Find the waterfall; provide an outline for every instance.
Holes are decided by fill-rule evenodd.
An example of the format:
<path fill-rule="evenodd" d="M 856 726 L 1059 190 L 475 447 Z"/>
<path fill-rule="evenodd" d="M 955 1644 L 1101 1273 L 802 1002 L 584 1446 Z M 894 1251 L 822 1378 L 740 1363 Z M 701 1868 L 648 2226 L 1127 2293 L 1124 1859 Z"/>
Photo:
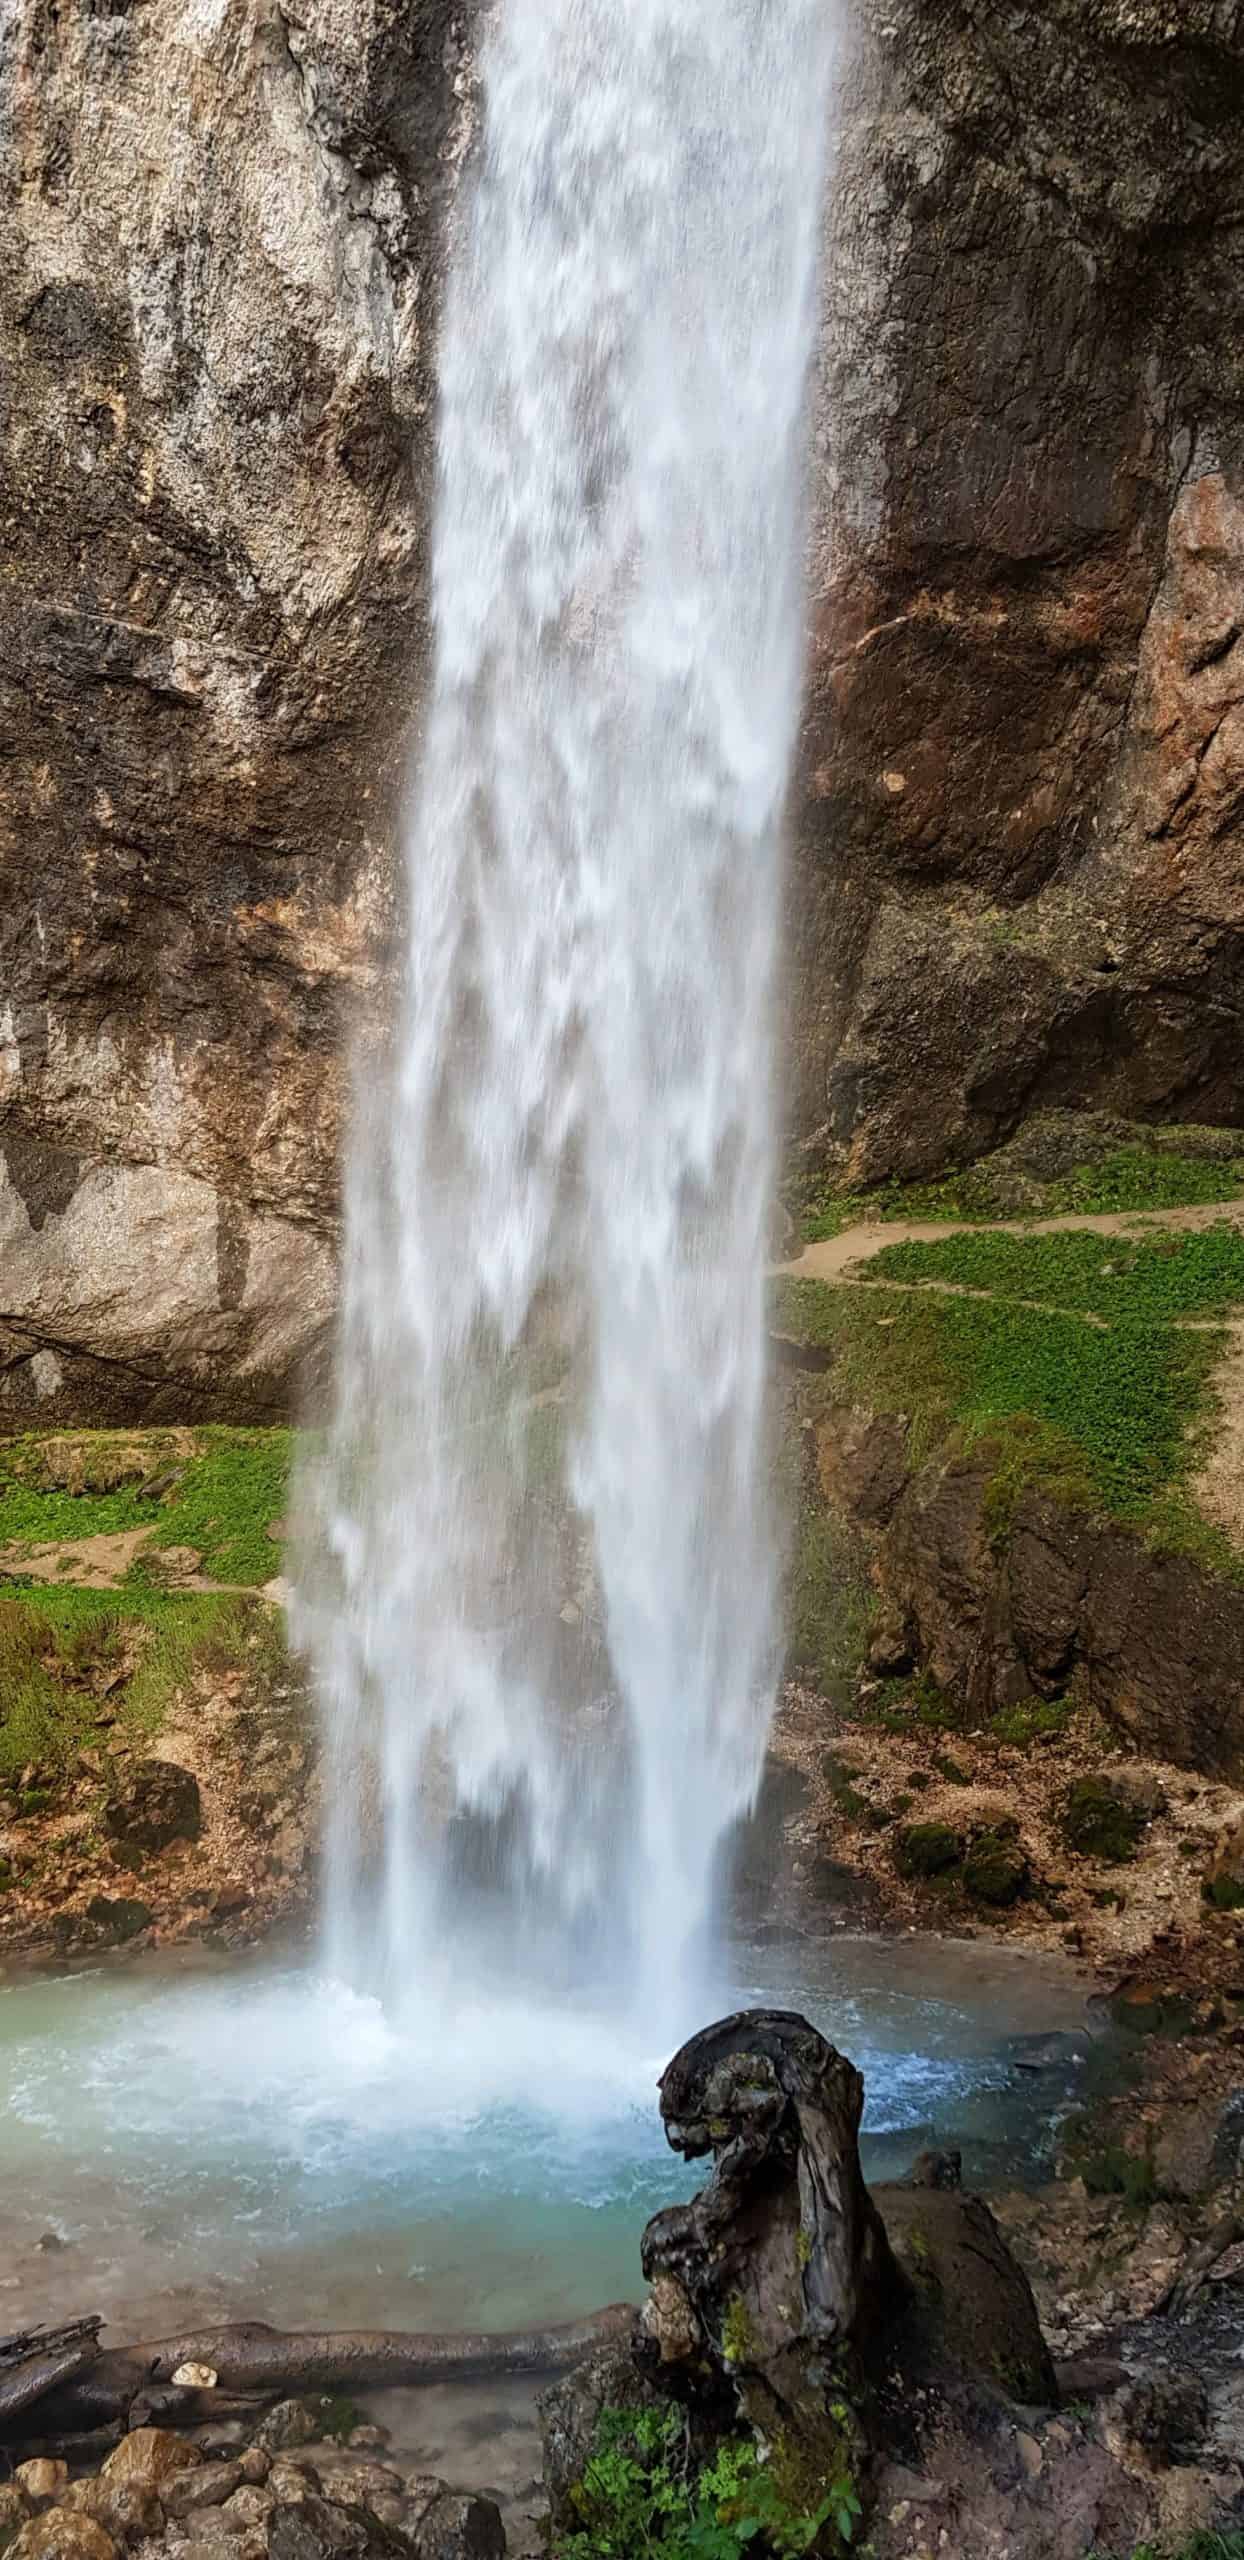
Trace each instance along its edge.
<path fill-rule="evenodd" d="M 803 429 L 813 331 L 832 14 L 825 0 L 501 0 L 484 48 L 482 130 L 459 218 L 443 333 L 433 586 L 436 662 L 408 834 L 408 966 L 391 1051 L 361 1079 L 347 1167 L 347 1248 L 334 1423 L 304 1489 L 316 1522 L 296 1610 L 325 1708 L 327 1949 L 333 1970 L 394 2000 L 444 1979 L 639 1999 L 668 2040 L 694 1992 L 724 1839 L 758 1783 L 776 1674 L 775 1563 L 765 1426 L 764 1271 L 773 1200 L 772 1028 L 783 806 L 797 723 L 802 655 Z"/>

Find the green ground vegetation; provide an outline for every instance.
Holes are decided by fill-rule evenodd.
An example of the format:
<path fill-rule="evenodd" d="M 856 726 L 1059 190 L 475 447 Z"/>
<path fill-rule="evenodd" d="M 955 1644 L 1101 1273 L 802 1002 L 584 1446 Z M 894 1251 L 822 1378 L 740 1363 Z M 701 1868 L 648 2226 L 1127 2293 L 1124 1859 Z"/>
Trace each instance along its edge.
<path fill-rule="evenodd" d="M 953 1235 L 933 1243 L 902 1243 L 882 1248 L 866 1266 L 880 1281 L 961 1288 L 1095 1315 L 1112 1322 L 1157 1323 L 1210 1316 L 1244 1304 L 1244 1229 L 1223 1221 L 1199 1230 L 1167 1233 L 1143 1239 L 1075 1231 L 1023 1236 L 988 1230 Z"/>
<path fill-rule="evenodd" d="M 829 1175 L 800 1176 L 788 1188 L 788 1201 L 806 1242 L 829 1238 L 861 1222 L 994 1220 L 1012 1216 L 1039 1217 L 1081 1213 L 1113 1213 L 1210 1204 L 1244 1197 L 1244 1158 L 1237 1133 L 1176 1131 L 1146 1134 L 1097 1152 L 1089 1147 L 1084 1161 L 1056 1171 L 1031 1170 L 1020 1150 L 1007 1149 L 974 1165 L 932 1180 L 887 1183 L 869 1191 L 843 1188 Z"/>
<path fill-rule="evenodd" d="M 137 1588 L 120 1593 L 62 1586 L 9 1586 L 0 1596 L 0 1782 L 11 1783 L 30 1765 L 53 1782 L 71 1767 L 79 1752 L 102 1739 L 100 1720 L 136 1738 L 158 1732 L 176 1692 L 196 1672 L 222 1671 L 243 1660 L 258 1671 L 275 1669 L 284 1655 L 278 1615 L 262 1601 L 234 1594 L 193 1594 Z"/>
<path fill-rule="evenodd" d="M 792 2560 L 826 2544 L 827 2532 L 841 2549 L 850 2543 L 862 2506 L 848 2468 L 839 2476 L 818 2483 L 817 2502 L 807 2509 L 785 2495 L 779 2463 L 765 2464 L 747 2437 L 722 2442 L 710 2462 L 698 2466 L 688 2457 L 683 2416 L 678 2410 L 604 2410 L 598 2423 L 593 2453 L 571 2498 L 582 2519 L 581 2529 L 554 2538 L 554 2560 L 742 2560 L 742 2554 L 773 2554 L 773 2560 Z"/>
<path fill-rule="evenodd" d="M 1131 1321 L 1110 1327 L 1087 1326 L 1077 1316 L 1002 1302 L 785 1280 L 776 1283 L 772 1319 L 780 1334 L 829 1353 L 832 1390 L 905 1419 L 912 1463 L 919 1463 L 953 1438 L 965 1449 L 988 1440 L 996 1454 L 988 1511 L 993 1529 L 1004 1533 L 1018 1492 L 1036 1482 L 1058 1499 L 1147 1528 L 1168 1545 L 1194 1541 L 1193 1523 L 1179 1519 L 1170 1499 L 1196 1463 L 1214 1409 L 1210 1377 L 1228 1342 L 1218 1329 L 1193 1332 L 1154 1322 Z"/>
<path fill-rule="evenodd" d="M 0 1545 L 10 1551 L 140 1529 L 151 1530 L 137 1560 L 137 1575 L 158 1574 L 161 1550 L 191 1547 L 208 1579 L 254 1587 L 277 1571 L 280 1554 L 268 1531 L 284 1505 L 293 1439 L 288 1429 L 207 1427 L 163 1433 L 88 1432 L 14 1439 L 0 1444 Z"/>

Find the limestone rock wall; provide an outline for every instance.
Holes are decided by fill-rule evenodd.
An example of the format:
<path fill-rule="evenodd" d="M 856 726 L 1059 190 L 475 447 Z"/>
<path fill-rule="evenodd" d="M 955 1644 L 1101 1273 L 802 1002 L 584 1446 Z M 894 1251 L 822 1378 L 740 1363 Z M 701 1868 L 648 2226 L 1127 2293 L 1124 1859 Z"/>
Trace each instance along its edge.
<path fill-rule="evenodd" d="M 1244 1114 L 1244 13 L 1239 0 L 855 0 L 818 401 L 813 663 L 791 908 L 798 1129 L 861 1178 L 925 1171 L 998 1142 L 1034 1106 L 1090 1102 L 1141 1116 L 1238 1121 Z"/>
<path fill-rule="evenodd" d="M 0 36 L 0 1415 L 275 1410 L 322 1349 L 333 1306 L 338 1150 L 350 1010 L 378 1016 L 394 894 L 397 797 L 423 662 L 435 333 L 447 214 L 472 131 L 473 0 L 8 0 Z M 1093 1101 L 1141 1116 L 1244 1117 L 1244 0 L 843 0 L 850 31 L 814 422 L 811 672 L 790 881 L 789 1091 L 796 1135 L 863 1178 L 924 1170 L 995 1143 L 1034 1105 Z"/>
<path fill-rule="evenodd" d="M 472 103 L 467 12 L 440 0 L 13 0 L 0 17 L 0 1414 L 270 1408 L 288 1398 L 297 1361 L 322 1344 L 331 1313 L 346 1000 L 373 989 L 390 925 L 396 790 L 423 633 L 433 357 L 445 203 L 469 139 Z"/>

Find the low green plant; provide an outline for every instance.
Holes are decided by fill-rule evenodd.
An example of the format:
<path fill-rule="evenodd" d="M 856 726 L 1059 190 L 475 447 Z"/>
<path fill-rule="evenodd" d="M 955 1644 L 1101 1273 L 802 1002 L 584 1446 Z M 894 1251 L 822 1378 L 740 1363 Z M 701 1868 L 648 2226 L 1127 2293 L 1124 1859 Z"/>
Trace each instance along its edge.
<path fill-rule="evenodd" d="M 1127 2560 L 1244 2560 L 1244 2529 L 1234 2527 L 1223 2530 L 1203 2529 L 1194 2532 L 1188 2540 L 1176 2546 L 1165 2545 L 1161 2546 L 1148 2542 L 1133 2547 Z M 1088 2560 L 1110 2560 L 1110 2555 L 1095 2552 L 1088 2555 Z"/>
<path fill-rule="evenodd" d="M 109 1717 L 134 1736 L 157 1732 L 175 1693 L 194 1671 L 222 1668 L 241 1659 L 261 1671 L 277 1667 L 284 1645 L 276 1613 L 242 1595 L 177 1593 L 138 1589 L 116 1592 L 38 1585 L 11 1588 L 0 1597 L 0 1780 L 12 1781 L 28 1764 L 59 1774 L 96 1738 L 98 1713 L 105 1700 Z M 43 1789 L 27 1791 L 30 1812 Z"/>
<path fill-rule="evenodd" d="M 193 1431 L 26 1436 L 0 1445 L 0 1546 L 14 1549 L 148 1529 L 135 1579 L 142 1579 L 142 1556 L 158 1568 L 159 1551 L 173 1547 L 193 1548 L 208 1579 L 247 1586 L 263 1584 L 276 1570 L 279 1553 L 268 1531 L 284 1505 L 294 1437 L 286 1428 L 205 1426 Z"/>
<path fill-rule="evenodd" d="M 1034 1744 L 1057 1740 L 1065 1734 L 1072 1717 L 1072 1703 L 1065 1697 L 1050 1701 L 1034 1700 L 999 1710 L 989 1720 L 987 1731 L 990 1739 L 1003 1746 L 1026 1749 Z"/>
<path fill-rule="evenodd" d="M 1163 1322 L 1224 1311 L 1244 1303 L 1244 1229 L 1224 1221 L 1202 1229 L 1141 1239 L 1079 1231 L 1019 1236 L 999 1230 L 974 1230 L 933 1242 L 906 1242 L 884 1247 L 871 1257 L 867 1268 L 870 1279 L 976 1290 L 998 1297 L 1093 1314 L 1111 1322 Z"/>
<path fill-rule="evenodd" d="M 794 2560 L 811 2551 L 828 2526 L 847 2545 L 862 2511 L 858 2493 L 847 2471 L 827 2482 L 816 2507 L 805 2510 L 789 2503 L 776 2472 L 747 2438 L 726 2440 L 708 2463 L 693 2467 L 680 2412 L 612 2410 L 602 2412 L 591 2457 L 572 2497 L 583 2525 L 554 2541 L 554 2560 L 740 2560 L 740 2554 L 768 2552 L 777 2560 Z"/>
<path fill-rule="evenodd" d="M 1205 1878 L 1202 1885 L 1202 1898 L 1208 1907 L 1225 1912 L 1244 1909 L 1244 1879 L 1221 1872 Z"/>
<path fill-rule="evenodd" d="M 844 1706 L 852 1695 L 866 1652 L 878 1601 L 868 1578 L 866 1558 L 858 1535 L 817 1497 L 808 1493 L 796 1510 L 786 1578 L 789 1655 L 792 1663 L 813 1672 L 825 1697 Z"/>
<path fill-rule="evenodd" d="M 1024 1171 L 1007 1151 L 936 1178 L 908 1182 L 890 1181 L 869 1192 L 839 1189 L 832 1174 L 804 1176 L 787 1186 L 787 1200 L 807 1243 L 834 1236 L 853 1225 L 867 1223 L 988 1221 L 1019 1215 L 1031 1218 L 1072 1214 L 1113 1214 L 1225 1203 L 1244 1195 L 1244 1153 L 1228 1152 L 1231 1134 L 1218 1134 L 1212 1150 L 1200 1156 L 1183 1147 L 1136 1139 L 1110 1148 L 1061 1175 L 1046 1176 Z"/>
<path fill-rule="evenodd" d="M 1003 1538 L 1020 1492 L 1034 1484 L 1056 1501 L 1111 1514 L 1160 1535 L 1169 1524 L 1171 1497 L 1198 1462 L 1214 1404 L 1210 1377 L 1229 1340 L 1220 1330 L 1192 1331 L 1157 1322 L 1095 1327 L 1070 1314 L 999 1301 L 846 1287 L 790 1278 L 774 1283 L 775 1328 L 829 1353 L 833 1390 L 904 1418 L 913 1466 L 953 1441 L 965 1452 L 986 1441 L 992 1450 L 986 1525 Z"/>

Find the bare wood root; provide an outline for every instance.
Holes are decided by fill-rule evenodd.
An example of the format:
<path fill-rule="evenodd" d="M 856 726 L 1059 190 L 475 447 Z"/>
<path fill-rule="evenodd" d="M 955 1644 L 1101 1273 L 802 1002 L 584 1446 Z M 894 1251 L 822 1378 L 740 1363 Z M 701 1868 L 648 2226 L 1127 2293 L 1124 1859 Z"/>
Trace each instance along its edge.
<path fill-rule="evenodd" d="M 1186 2313 L 1221 2258 L 1244 2237 L 1244 2203 L 1237 2197 L 1227 2211 L 1211 2228 L 1204 2241 L 1188 2254 L 1173 2282 L 1156 2306 L 1159 2314 L 1178 2319 Z"/>

